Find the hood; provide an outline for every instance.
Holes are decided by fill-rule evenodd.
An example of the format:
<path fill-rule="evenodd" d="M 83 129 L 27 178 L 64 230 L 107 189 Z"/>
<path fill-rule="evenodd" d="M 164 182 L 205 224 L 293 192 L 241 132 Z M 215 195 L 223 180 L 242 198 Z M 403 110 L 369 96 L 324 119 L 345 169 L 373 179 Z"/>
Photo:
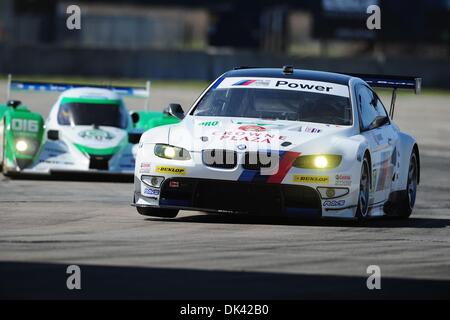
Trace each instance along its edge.
<path fill-rule="evenodd" d="M 311 145 L 315 145 L 319 150 L 321 145 L 329 145 L 333 143 L 333 139 L 341 137 L 349 136 L 352 130 L 352 126 L 340 126 L 316 123 L 294 121 L 274 120 L 269 120 L 246 118 L 200 117 L 186 117 L 181 123 L 170 127 L 169 138 L 169 144 L 185 148 L 190 151 L 200 151 L 206 149 L 213 149 L 252 150 L 290 150 L 300 146 Z"/>
<path fill-rule="evenodd" d="M 127 143 L 127 134 L 126 130 L 113 127 L 108 127 L 102 126 L 98 127 L 88 126 L 83 126 L 69 127 L 62 128 L 60 132 L 62 139 L 72 144 L 84 153 L 96 155 L 114 155 L 123 145 Z"/>

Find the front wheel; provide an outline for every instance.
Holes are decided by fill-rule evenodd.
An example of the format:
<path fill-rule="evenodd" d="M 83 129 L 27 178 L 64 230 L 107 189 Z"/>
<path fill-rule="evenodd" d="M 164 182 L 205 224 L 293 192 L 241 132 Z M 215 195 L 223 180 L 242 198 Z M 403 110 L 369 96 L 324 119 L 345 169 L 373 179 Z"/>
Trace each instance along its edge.
<path fill-rule="evenodd" d="M 357 220 L 364 220 L 368 218 L 369 206 L 369 202 L 370 180 L 370 169 L 369 162 L 367 157 L 365 157 L 362 164 L 361 170 L 360 187 L 356 215 Z"/>
<path fill-rule="evenodd" d="M 147 216 L 161 217 L 166 218 L 175 218 L 177 215 L 179 210 L 173 209 L 162 209 L 158 208 L 142 207 L 136 207 L 139 214 Z"/>

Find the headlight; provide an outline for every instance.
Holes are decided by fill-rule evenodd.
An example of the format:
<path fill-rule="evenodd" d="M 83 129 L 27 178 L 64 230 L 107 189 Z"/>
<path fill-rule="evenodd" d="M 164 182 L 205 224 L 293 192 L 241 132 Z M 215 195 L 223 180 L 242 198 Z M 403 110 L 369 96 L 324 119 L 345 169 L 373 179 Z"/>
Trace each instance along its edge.
<path fill-rule="evenodd" d="M 301 156 L 296 159 L 293 164 L 294 168 L 295 167 L 307 169 L 330 169 L 338 167 L 340 164 L 342 159 L 342 155 L 304 155 L 306 156 Z"/>
<path fill-rule="evenodd" d="M 20 152 L 25 152 L 28 148 L 28 143 L 26 141 L 22 140 L 18 140 L 16 143 L 16 150 Z"/>
<path fill-rule="evenodd" d="M 155 155 L 159 157 L 167 159 L 180 160 L 187 160 L 191 159 L 189 152 L 185 149 L 173 146 L 162 144 L 156 144 L 154 150 Z"/>
<path fill-rule="evenodd" d="M 326 168 L 328 165 L 328 161 L 326 157 L 324 156 L 318 156 L 314 158 L 314 166 L 317 168 Z"/>

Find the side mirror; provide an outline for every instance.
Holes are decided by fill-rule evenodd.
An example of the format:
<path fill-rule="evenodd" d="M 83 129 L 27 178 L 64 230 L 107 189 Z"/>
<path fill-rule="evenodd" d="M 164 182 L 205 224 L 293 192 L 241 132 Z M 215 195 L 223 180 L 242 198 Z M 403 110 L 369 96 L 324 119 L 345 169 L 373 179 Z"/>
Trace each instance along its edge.
<path fill-rule="evenodd" d="M 163 114 L 167 116 L 171 116 L 170 111 L 169 105 L 168 107 L 164 108 L 163 113 Z"/>
<path fill-rule="evenodd" d="M 130 132 L 128 135 L 128 142 L 132 144 L 136 144 L 139 143 L 140 139 L 142 135 L 142 133 L 136 132 Z"/>
<path fill-rule="evenodd" d="M 163 113 L 169 115 L 173 116 L 181 120 L 185 117 L 184 112 L 180 104 L 171 103 L 168 107 L 164 109 Z"/>
<path fill-rule="evenodd" d="M 133 112 L 130 114 L 133 124 L 137 124 L 139 122 L 140 118 L 139 113 L 135 112 Z"/>
<path fill-rule="evenodd" d="M 48 130 L 47 132 L 47 136 L 48 140 L 59 140 L 59 131 L 57 130 Z"/>
<path fill-rule="evenodd" d="M 11 107 L 15 109 L 20 105 L 21 105 L 21 101 L 17 100 L 10 100 L 7 102 L 7 106 Z"/>
<path fill-rule="evenodd" d="M 370 129 L 372 129 L 380 127 L 388 123 L 389 123 L 389 117 L 385 116 L 377 116 L 371 124 L 370 127 Z"/>

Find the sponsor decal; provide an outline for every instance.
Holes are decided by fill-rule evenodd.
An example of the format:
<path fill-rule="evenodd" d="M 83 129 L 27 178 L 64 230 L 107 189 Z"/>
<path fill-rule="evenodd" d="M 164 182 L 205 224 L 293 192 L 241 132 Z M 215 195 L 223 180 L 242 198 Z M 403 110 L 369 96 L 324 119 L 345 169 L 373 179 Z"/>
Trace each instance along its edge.
<path fill-rule="evenodd" d="M 150 163 L 146 163 L 144 162 L 140 164 L 139 174 L 140 173 L 149 173 L 151 172 L 150 167 L 151 164 Z"/>
<path fill-rule="evenodd" d="M 376 187 L 376 191 L 379 191 L 387 189 L 389 187 L 391 178 L 393 174 L 393 167 L 391 163 L 391 159 L 392 155 L 391 153 L 387 151 L 382 153 L 382 159 L 384 159 L 380 164 L 379 172 Z"/>
<path fill-rule="evenodd" d="M 244 125 L 239 127 L 240 130 L 247 131 L 257 132 L 266 131 L 266 128 L 262 127 L 263 126 L 253 125 Z"/>
<path fill-rule="evenodd" d="M 260 80 L 252 79 L 243 79 L 233 84 L 232 86 L 262 86 L 266 87 L 270 85 L 270 80 L 268 79 L 258 79 Z"/>
<path fill-rule="evenodd" d="M 224 89 L 229 88 L 255 87 L 263 89 L 271 89 L 286 90 L 310 92 L 322 94 L 335 95 L 345 97 L 349 97 L 349 90 L 348 86 L 334 83 L 319 81 L 299 79 L 273 78 L 256 77 L 251 79 L 239 77 L 227 77 L 220 82 L 216 87 Z"/>
<path fill-rule="evenodd" d="M 290 80 L 291 81 L 283 80 L 278 80 L 275 85 L 275 87 L 284 87 L 286 86 L 292 89 L 296 89 L 296 88 L 313 91 L 324 91 L 329 92 L 334 88 L 331 86 L 315 85 L 314 83 L 310 82 L 311 83 L 306 82 Z"/>
<path fill-rule="evenodd" d="M 218 126 L 221 123 L 218 121 L 203 121 L 205 122 L 201 122 L 197 125 L 201 126 L 210 127 Z"/>
<path fill-rule="evenodd" d="M 236 124 L 243 125 L 253 125 L 265 127 L 271 127 L 282 128 L 286 126 L 284 125 L 272 123 L 261 123 L 253 122 L 237 121 Z"/>
<path fill-rule="evenodd" d="M 348 175 L 338 174 L 335 177 L 335 183 L 336 185 L 345 186 L 350 186 L 352 181 L 351 176 L 352 175 Z"/>
<path fill-rule="evenodd" d="M 147 187 L 146 187 L 143 194 L 149 196 L 158 196 L 160 194 L 160 190 L 155 188 Z"/>
<path fill-rule="evenodd" d="M 301 126 L 300 128 L 300 132 L 302 131 L 310 133 L 319 133 L 323 130 L 317 128 L 311 127 L 305 127 L 304 130 Z"/>
<path fill-rule="evenodd" d="M 279 135 L 266 132 L 246 131 L 217 131 L 212 134 L 219 137 L 220 136 L 219 140 L 228 140 L 240 142 L 250 142 L 265 143 L 270 144 L 274 140 L 279 141 L 283 141 L 288 137 Z"/>
<path fill-rule="evenodd" d="M 305 175 L 294 175 L 293 178 L 293 182 L 303 183 L 318 184 L 328 184 L 329 182 L 329 176 L 325 176 Z"/>
<path fill-rule="evenodd" d="M 345 200 L 327 200 L 323 202 L 323 206 L 326 207 L 341 207 L 345 205 Z"/>
<path fill-rule="evenodd" d="M 179 167 L 165 166 L 157 166 L 155 170 L 156 172 L 169 174 L 184 175 L 186 174 L 186 168 Z"/>
<path fill-rule="evenodd" d="M 88 130 L 80 131 L 79 136 L 81 137 L 88 140 L 98 140 L 96 141 L 110 140 L 114 138 L 114 135 L 109 132 L 103 130 L 97 129 L 92 129 Z"/>

